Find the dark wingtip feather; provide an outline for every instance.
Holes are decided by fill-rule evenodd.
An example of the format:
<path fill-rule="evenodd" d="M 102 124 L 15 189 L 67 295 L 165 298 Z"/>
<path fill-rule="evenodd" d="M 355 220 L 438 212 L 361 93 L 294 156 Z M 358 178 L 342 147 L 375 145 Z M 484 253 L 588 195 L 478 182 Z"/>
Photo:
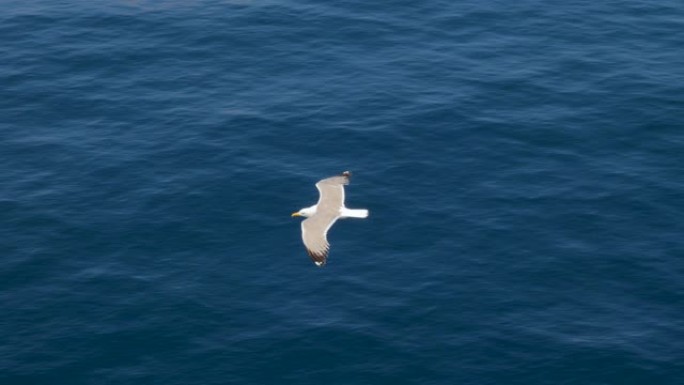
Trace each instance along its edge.
<path fill-rule="evenodd" d="M 326 264 L 327 256 L 328 255 L 327 251 L 322 253 L 316 253 L 308 249 L 307 250 L 308 254 L 316 265 L 316 266 L 321 267 L 325 265 Z"/>

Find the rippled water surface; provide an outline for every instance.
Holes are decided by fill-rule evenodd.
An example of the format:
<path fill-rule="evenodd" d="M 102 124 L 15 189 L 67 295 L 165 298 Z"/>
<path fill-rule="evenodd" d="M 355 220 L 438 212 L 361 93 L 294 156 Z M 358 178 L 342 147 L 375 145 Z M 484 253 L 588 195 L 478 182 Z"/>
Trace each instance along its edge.
<path fill-rule="evenodd" d="M 684 375 L 684 173 L 684 4 L 680 1 L 424 1 L 420 2 L 207 0 L 194 2 L 131 0 L 0 2 L 0 304 L 0 384 L 580 384 L 680 384 Z M 327 267 L 315 268 L 301 245 L 299 223 L 289 213 L 316 202 L 315 181 L 346 170 L 355 173 L 347 192 L 347 206 L 370 209 L 369 219 L 339 221 L 328 234 L 333 247 Z"/>

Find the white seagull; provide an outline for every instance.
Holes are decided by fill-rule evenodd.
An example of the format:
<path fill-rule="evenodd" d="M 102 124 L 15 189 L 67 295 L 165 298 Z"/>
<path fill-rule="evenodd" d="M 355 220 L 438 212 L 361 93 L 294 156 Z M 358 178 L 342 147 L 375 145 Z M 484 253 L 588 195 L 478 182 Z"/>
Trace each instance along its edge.
<path fill-rule="evenodd" d="M 319 199 L 317 204 L 300 210 L 292 214 L 292 217 L 301 216 L 308 218 L 301 222 L 302 238 L 305 246 L 309 255 L 315 264 L 320 267 L 325 265 L 329 250 L 329 244 L 326 236 L 328 231 L 338 218 L 366 218 L 368 215 L 368 210 L 364 209 L 349 209 L 344 206 L 345 195 L 343 186 L 349 184 L 351 173 L 346 170 L 342 175 L 328 178 L 319 181 L 316 186 L 319 191 Z"/>

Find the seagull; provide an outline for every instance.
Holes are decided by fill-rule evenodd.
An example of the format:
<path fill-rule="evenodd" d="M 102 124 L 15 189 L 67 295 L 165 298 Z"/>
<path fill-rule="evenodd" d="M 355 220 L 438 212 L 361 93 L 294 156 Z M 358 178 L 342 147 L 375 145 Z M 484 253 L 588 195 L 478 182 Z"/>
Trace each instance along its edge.
<path fill-rule="evenodd" d="M 331 226 L 340 218 L 368 218 L 368 209 L 349 209 L 344 206 L 345 194 L 343 186 L 349 184 L 351 173 L 347 170 L 341 175 L 320 180 L 316 185 L 320 196 L 317 204 L 300 210 L 292 214 L 292 217 L 307 217 L 307 219 L 301 222 L 302 238 L 308 253 L 316 266 L 321 267 L 325 265 L 329 250 L 329 245 L 326 235 Z"/>

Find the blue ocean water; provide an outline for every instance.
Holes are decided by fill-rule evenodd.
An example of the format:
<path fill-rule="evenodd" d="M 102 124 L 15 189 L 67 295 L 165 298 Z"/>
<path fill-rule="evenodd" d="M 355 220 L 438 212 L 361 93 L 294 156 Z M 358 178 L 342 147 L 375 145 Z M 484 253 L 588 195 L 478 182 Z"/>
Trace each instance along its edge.
<path fill-rule="evenodd" d="M 684 3 L 675 0 L 649 1 L 387 1 L 205 0 L 192 2 L 139 0 L 4 2 L 0 24 L 0 384 L 36 384 L 681 384 L 684 377 L 684 50 Z M 355 173 L 346 194 L 348 207 L 370 209 L 369 219 L 339 221 L 329 235 L 332 247 L 327 267 L 315 268 L 301 245 L 299 223 L 289 213 L 316 202 L 315 181 L 346 170 Z"/>

